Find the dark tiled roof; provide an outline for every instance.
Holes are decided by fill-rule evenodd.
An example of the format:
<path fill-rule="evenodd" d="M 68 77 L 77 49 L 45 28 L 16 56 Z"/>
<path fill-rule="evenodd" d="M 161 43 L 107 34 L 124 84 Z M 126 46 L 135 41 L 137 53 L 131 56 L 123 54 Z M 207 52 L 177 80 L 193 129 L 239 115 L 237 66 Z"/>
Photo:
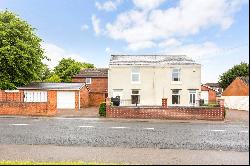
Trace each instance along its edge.
<path fill-rule="evenodd" d="M 34 90 L 79 90 L 84 86 L 86 85 L 83 83 L 50 83 L 38 82 L 34 82 L 22 87 L 18 87 L 17 89 L 22 90 L 27 90 L 25 89 Z"/>
<path fill-rule="evenodd" d="M 80 73 L 74 76 L 75 77 L 108 77 L 108 68 L 91 68 L 87 69 L 84 69 L 79 72 Z"/>
<path fill-rule="evenodd" d="M 190 58 L 185 55 L 111 55 L 111 59 L 110 60 L 109 65 L 136 65 L 147 66 L 151 65 L 154 66 L 158 66 L 176 64 L 181 64 L 179 65 L 186 64 L 199 64 L 194 61 L 194 60 Z"/>
<path fill-rule="evenodd" d="M 219 83 L 206 83 L 205 85 L 212 87 L 220 88 Z"/>
<path fill-rule="evenodd" d="M 245 84 L 249 86 L 249 77 L 248 76 L 246 77 L 239 77 L 239 79 L 241 79 Z"/>

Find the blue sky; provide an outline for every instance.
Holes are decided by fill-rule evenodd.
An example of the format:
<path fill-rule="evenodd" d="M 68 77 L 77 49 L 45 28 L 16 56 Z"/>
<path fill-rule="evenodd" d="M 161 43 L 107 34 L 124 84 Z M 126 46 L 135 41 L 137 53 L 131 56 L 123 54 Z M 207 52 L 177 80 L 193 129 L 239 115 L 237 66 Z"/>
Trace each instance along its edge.
<path fill-rule="evenodd" d="M 98 67 L 108 67 L 108 62 L 111 54 L 186 54 L 202 64 L 202 82 L 217 82 L 219 75 L 242 61 L 249 62 L 249 4 L 248 0 L 211 0 L 207 1 L 201 0 L 111 0 L 21 0 L 0 0 L 0 10 L 7 9 L 17 14 L 35 28 L 37 33 L 43 41 L 42 45 L 51 61 L 46 63 L 51 67 L 55 66 L 60 59 L 64 57 L 71 57 L 77 60 L 93 63 Z"/>

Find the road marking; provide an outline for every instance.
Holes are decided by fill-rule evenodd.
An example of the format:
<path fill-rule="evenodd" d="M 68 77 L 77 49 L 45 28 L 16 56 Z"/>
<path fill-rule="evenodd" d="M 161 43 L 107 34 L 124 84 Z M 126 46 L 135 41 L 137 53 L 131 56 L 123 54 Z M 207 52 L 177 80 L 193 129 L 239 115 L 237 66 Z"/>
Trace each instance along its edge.
<path fill-rule="evenodd" d="M 30 124 L 11 124 L 9 125 L 18 126 L 25 126 Z"/>
<path fill-rule="evenodd" d="M 116 129 L 124 129 L 129 127 L 111 127 L 109 128 Z"/>
<path fill-rule="evenodd" d="M 154 130 L 154 128 L 145 128 L 143 129 L 150 130 Z"/>
<path fill-rule="evenodd" d="M 79 126 L 77 127 L 84 128 L 93 128 L 95 126 Z"/>
<path fill-rule="evenodd" d="M 248 131 L 247 131 L 241 131 L 239 132 L 248 133 Z"/>
<path fill-rule="evenodd" d="M 221 132 L 226 130 L 212 130 L 210 131 Z"/>

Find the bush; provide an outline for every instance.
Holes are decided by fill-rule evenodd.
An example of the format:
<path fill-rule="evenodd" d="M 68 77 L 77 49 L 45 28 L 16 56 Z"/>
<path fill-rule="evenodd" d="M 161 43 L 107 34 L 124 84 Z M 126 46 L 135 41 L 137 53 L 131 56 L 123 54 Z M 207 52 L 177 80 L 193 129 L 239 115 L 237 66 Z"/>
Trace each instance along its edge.
<path fill-rule="evenodd" d="M 102 116 L 106 117 L 106 104 L 107 103 L 103 102 L 100 104 L 99 111 L 99 115 Z"/>

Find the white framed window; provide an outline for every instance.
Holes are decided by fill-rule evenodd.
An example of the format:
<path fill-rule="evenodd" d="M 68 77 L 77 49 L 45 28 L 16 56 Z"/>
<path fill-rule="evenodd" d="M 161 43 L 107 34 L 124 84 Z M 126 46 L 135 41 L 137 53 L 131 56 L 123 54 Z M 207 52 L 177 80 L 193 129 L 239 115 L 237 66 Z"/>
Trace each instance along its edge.
<path fill-rule="evenodd" d="M 180 103 L 180 90 L 178 89 L 173 89 L 172 92 L 172 104 L 175 105 L 179 105 Z"/>
<path fill-rule="evenodd" d="M 86 78 L 85 82 L 87 83 L 85 84 L 91 84 L 91 80 L 92 82 L 91 78 Z"/>
<path fill-rule="evenodd" d="M 176 82 L 180 82 L 181 81 L 180 76 L 181 69 L 179 68 L 174 68 L 172 71 L 172 81 Z"/>
<path fill-rule="evenodd" d="M 47 91 L 24 91 L 24 102 L 47 102 Z"/>
<path fill-rule="evenodd" d="M 135 105 L 140 104 L 140 90 L 136 89 L 132 89 L 131 100 L 131 104 L 137 104 Z"/>
<path fill-rule="evenodd" d="M 195 105 L 196 101 L 196 90 L 189 90 L 189 104 L 191 105 Z"/>
<path fill-rule="evenodd" d="M 140 69 L 138 68 L 132 68 L 131 77 L 131 82 L 134 83 L 140 83 Z"/>

